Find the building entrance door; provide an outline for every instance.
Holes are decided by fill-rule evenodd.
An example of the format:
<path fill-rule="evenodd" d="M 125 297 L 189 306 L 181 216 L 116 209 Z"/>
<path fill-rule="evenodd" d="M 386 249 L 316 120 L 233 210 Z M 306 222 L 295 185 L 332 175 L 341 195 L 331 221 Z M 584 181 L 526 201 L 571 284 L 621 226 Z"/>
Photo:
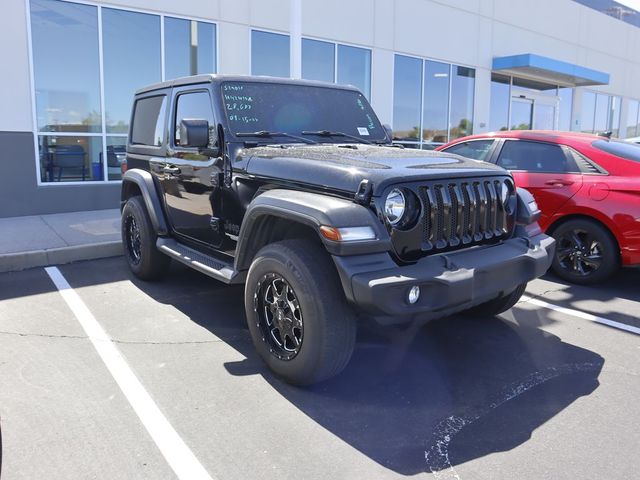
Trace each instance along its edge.
<path fill-rule="evenodd" d="M 558 130 L 559 97 L 539 94 L 526 90 L 520 90 L 514 87 L 512 91 L 511 108 L 511 119 L 510 124 L 512 130 L 526 130 L 530 129 L 543 130 Z"/>

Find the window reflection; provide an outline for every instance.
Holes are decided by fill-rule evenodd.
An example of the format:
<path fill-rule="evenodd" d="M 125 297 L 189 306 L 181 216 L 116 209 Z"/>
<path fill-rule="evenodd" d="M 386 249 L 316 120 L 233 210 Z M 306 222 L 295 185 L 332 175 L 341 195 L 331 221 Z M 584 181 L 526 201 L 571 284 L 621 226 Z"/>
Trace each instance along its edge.
<path fill-rule="evenodd" d="M 371 78 L 371 51 L 367 49 L 343 45 L 338 45 L 337 72 L 337 82 L 340 84 L 349 84 L 356 87 L 370 100 Z"/>
<path fill-rule="evenodd" d="M 451 100 L 450 125 L 450 140 L 463 137 L 471 134 L 473 130 L 473 112 L 475 81 L 475 70 L 467 67 L 457 66 L 452 66 Z"/>
<path fill-rule="evenodd" d="M 508 124 L 510 97 L 510 87 L 511 77 L 492 73 L 491 80 L 491 89 L 490 108 L 489 131 L 503 131 L 508 130 Z"/>
<path fill-rule="evenodd" d="M 208 73 L 215 73 L 216 31 L 216 26 L 209 23 L 175 18 L 165 17 L 164 31 L 165 39 L 165 79 L 171 79 L 184 76 Z"/>
<path fill-rule="evenodd" d="M 558 126 L 559 130 L 567 131 L 571 131 L 571 114 L 573 99 L 573 88 L 558 88 L 558 95 L 560 99 L 559 112 L 559 124 Z"/>
<path fill-rule="evenodd" d="M 102 16 L 105 107 L 106 113 L 106 129 L 108 133 L 127 133 L 133 95 L 138 88 L 161 81 L 160 40 L 160 16 L 106 8 L 102 8 Z"/>
<path fill-rule="evenodd" d="M 256 30 L 252 30 L 251 43 L 251 71 L 252 75 L 265 75 L 279 77 L 290 77 L 290 43 L 288 35 L 278 34 Z"/>
<path fill-rule="evenodd" d="M 102 138 L 98 136 L 61 136 L 48 135 L 39 137 L 39 157 L 41 180 L 45 182 L 62 182 L 95 181 L 103 180 L 104 176 L 102 161 Z"/>
<path fill-rule="evenodd" d="M 594 121 L 596 106 L 596 93 L 588 91 L 584 91 L 582 98 L 581 123 L 581 132 L 592 133 L 594 130 Z"/>
<path fill-rule="evenodd" d="M 101 132 L 101 121 L 97 7 L 50 0 L 32 0 L 30 4 L 36 103 L 36 113 L 38 130 L 42 132 Z"/>
<path fill-rule="evenodd" d="M 394 69 L 394 107 L 393 111 L 394 131 L 394 137 L 400 141 L 404 140 L 419 141 L 419 136 L 421 115 L 422 73 L 422 60 L 415 58 L 398 55 L 396 55 Z"/>
<path fill-rule="evenodd" d="M 107 164 L 108 180 L 122 180 L 122 164 L 126 159 L 126 150 L 127 136 L 107 136 L 106 158 Z"/>
<path fill-rule="evenodd" d="M 422 134 L 423 140 L 428 142 L 445 143 L 448 139 L 448 116 L 449 90 L 449 80 L 450 68 L 449 64 L 431 61 L 425 61 L 424 86 L 424 101 Z"/>
<path fill-rule="evenodd" d="M 335 82 L 335 45 L 332 43 L 314 40 L 313 39 L 302 39 L 302 78 L 305 79 L 331 82 Z"/>
<path fill-rule="evenodd" d="M 626 138 L 639 136 L 640 132 L 638 128 L 639 118 L 640 102 L 636 100 L 630 100 L 628 105 L 627 118 L 627 127 Z"/>

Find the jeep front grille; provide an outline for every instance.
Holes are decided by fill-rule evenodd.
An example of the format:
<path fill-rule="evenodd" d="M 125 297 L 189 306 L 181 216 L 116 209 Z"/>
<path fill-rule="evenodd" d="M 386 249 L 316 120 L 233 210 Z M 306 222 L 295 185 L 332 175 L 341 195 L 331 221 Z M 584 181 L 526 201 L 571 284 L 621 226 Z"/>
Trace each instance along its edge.
<path fill-rule="evenodd" d="M 418 187 L 423 209 L 422 219 L 423 231 L 422 251 L 450 249 L 486 242 L 504 237 L 510 230 L 511 224 L 501 198 L 502 189 L 504 184 L 508 185 L 510 193 L 514 191 L 512 180 L 504 178 L 483 178 L 464 180 L 450 180 L 431 183 Z"/>

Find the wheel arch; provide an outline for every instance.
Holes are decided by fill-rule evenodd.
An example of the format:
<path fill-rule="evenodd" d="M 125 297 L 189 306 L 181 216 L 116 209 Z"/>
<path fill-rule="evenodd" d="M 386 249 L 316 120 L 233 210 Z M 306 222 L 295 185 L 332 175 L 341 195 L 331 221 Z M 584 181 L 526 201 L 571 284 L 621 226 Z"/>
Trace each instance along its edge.
<path fill-rule="evenodd" d="M 574 213 L 565 215 L 553 221 L 549 226 L 545 232 L 552 237 L 555 230 L 562 225 L 572 220 L 585 220 L 593 222 L 604 228 L 609 234 L 617 246 L 619 258 L 622 254 L 620 244 L 616 235 L 612 228 L 598 217 L 589 214 L 581 213 Z"/>
<path fill-rule="evenodd" d="M 386 251 L 390 249 L 390 240 L 388 234 L 371 209 L 348 200 L 321 194 L 280 189 L 275 189 L 264 192 L 254 199 L 247 209 L 242 224 L 236 251 L 235 268 L 239 271 L 248 269 L 257 252 L 264 246 L 270 243 L 290 238 L 304 238 L 322 245 L 330 254 L 341 255 Z M 323 237 L 318 228 L 323 225 L 335 227 L 358 226 L 370 226 L 376 234 L 376 240 L 359 241 L 352 244 L 332 241 Z"/>
<path fill-rule="evenodd" d="M 126 171 L 122 179 L 121 196 L 121 202 L 120 209 L 122 210 L 127 200 L 136 194 L 142 197 L 154 229 L 158 235 L 168 235 L 168 229 L 166 220 L 158 192 L 152 176 L 148 171 L 137 169 L 132 169 Z"/>

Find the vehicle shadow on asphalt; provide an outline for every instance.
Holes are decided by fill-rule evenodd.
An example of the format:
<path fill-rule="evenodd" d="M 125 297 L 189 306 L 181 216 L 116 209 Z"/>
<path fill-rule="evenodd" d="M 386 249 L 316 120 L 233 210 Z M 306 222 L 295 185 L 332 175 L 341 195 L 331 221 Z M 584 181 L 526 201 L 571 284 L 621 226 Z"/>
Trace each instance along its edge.
<path fill-rule="evenodd" d="M 420 328 L 382 328 L 362 319 L 355 352 L 345 371 L 334 379 L 312 387 L 299 388 L 283 383 L 269 372 L 257 356 L 245 326 L 242 287 L 228 287 L 176 265 L 170 277 L 160 283 L 146 283 L 130 278 L 138 288 L 159 302 L 173 306 L 246 357 L 244 361 L 227 363 L 225 367 L 232 376 L 262 375 L 281 395 L 320 425 L 377 463 L 399 474 L 407 475 L 455 468 L 459 464 L 496 452 L 508 451 L 526 442 L 535 430 L 581 397 L 591 394 L 599 385 L 598 378 L 605 360 L 594 352 L 563 342 L 558 337 L 536 327 L 496 318 L 468 318 L 457 316 L 432 322 Z"/>

